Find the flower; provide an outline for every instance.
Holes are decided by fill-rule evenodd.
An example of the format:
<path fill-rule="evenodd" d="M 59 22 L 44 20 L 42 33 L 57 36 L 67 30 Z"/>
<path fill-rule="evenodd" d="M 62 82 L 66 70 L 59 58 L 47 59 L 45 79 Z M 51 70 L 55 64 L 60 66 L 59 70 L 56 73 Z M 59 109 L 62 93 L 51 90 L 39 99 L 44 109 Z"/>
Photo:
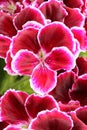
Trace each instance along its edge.
<path fill-rule="evenodd" d="M 76 50 L 76 41 L 75 41 L 71 32 L 64 24 L 57 22 L 55 22 L 42 27 L 39 29 L 33 27 L 29 27 L 25 28 L 22 30 L 13 38 L 11 46 L 12 62 L 11 64 L 12 66 L 13 71 L 21 75 L 27 75 L 31 76 L 30 83 L 34 91 L 40 94 L 45 94 L 49 92 L 56 86 L 57 76 L 57 71 L 61 69 L 70 70 L 74 68 L 75 66 L 75 59 L 74 55 L 78 55 L 75 53 L 78 53 L 78 50 Z M 60 31 L 62 33 L 59 35 Z"/>

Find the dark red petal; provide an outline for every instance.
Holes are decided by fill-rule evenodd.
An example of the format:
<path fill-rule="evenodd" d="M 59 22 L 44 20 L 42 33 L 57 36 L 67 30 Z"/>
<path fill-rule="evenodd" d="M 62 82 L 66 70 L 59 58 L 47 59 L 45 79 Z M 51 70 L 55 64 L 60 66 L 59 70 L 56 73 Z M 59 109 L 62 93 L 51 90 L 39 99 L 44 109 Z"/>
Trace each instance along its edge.
<path fill-rule="evenodd" d="M 16 26 L 19 30 L 22 29 L 22 25 L 29 21 L 35 21 L 40 23 L 44 25 L 45 23 L 45 19 L 43 15 L 39 10 L 39 9 L 36 8 L 31 6 L 28 6 L 28 7 L 24 9 L 17 15 L 16 16 L 14 19 L 14 22 Z"/>
<path fill-rule="evenodd" d="M 53 70 L 60 70 L 58 69 L 70 70 L 74 68 L 75 66 L 75 60 L 74 55 L 70 52 L 68 48 L 64 47 L 55 47 L 57 48 L 53 48 L 51 52 L 47 57 L 45 60 L 46 64 Z"/>
<path fill-rule="evenodd" d="M 67 130 L 71 130 L 73 125 L 71 118 L 66 114 L 62 112 L 55 109 L 54 109 L 50 111 L 47 110 L 39 113 L 35 119 L 33 119 L 29 127 L 29 130 L 33 129 L 36 130 L 65 130 L 63 129 Z"/>
<path fill-rule="evenodd" d="M 20 50 L 20 52 L 19 50 L 13 58 L 12 63 L 12 68 L 14 71 L 15 72 L 21 75 L 31 75 L 34 68 L 38 65 L 39 61 L 39 59 L 35 56 L 37 55 L 33 55 L 35 54 L 30 51 L 26 50 Z"/>
<path fill-rule="evenodd" d="M 83 107 L 81 107 L 76 110 L 76 115 L 86 126 L 87 124 L 87 106 Z"/>
<path fill-rule="evenodd" d="M 84 76 L 80 76 L 73 85 L 71 90 L 70 91 L 70 95 L 73 100 L 77 100 L 80 101 L 81 106 L 82 105 L 87 105 L 87 75 L 82 75 Z"/>
<path fill-rule="evenodd" d="M 36 92 L 42 95 L 45 94 L 46 94 L 52 90 L 56 85 L 56 83 L 57 77 L 56 72 L 55 72 L 50 69 L 45 65 L 41 64 L 39 64 L 34 70 L 31 77 L 30 82 L 32 89 Z"/>
<path fill-rule="evenodd" d="M 8 123 L 4 121 L 0 121 L 0 130 L 4 130 L 4 129 L 8 124 Z"/>
<path fill-rule="evenodd" d="M 13 18 L 9 15 L 2 12 L 0 12 L 0 34 L 1 34 L 11 37 L 15 35 L 16 35 L 17 32 L 13 24 Z"/>
<path fill-rule="evenodd" d="M 83 3 L 83 0 L 63 0 L 64 4 L 69 7 L 74 8 L 78 8 L 82 7 Z"/>
<path fill-rule="evenodd" d="M 10 42 L 11 44 L 11 39 L 5 36 L 1 35 L 0 36 L 0 56 L 1 58 L 5 58 L 8 50 L 9 50 Z"/>
<path fill-rule="evenodd" d="M 45 96 L 41 96 L 32 94 L 32 95 L 29 96 L 26 101 L 25 105 L 27 113 L 33 118 L 35 118 L 40 111 L 47 110 L 47 109 L 50 110 L 54 108 L 58 108 L 58 103 L 57 105 L 56 99 L 55 101 L 53 97 L 49 95 Z"/>
<path fill-rule="evenodd" d="M 74 38 L 69 28 L 66 27 L 63 23 L 59 22 L 55 22 L 51 23 L 42 28 L 39 32 L 38 39 L 40 43 L 40 44 L 42 47 L 46 52 L 50 52 L 51 51 L 53 47 L 58 47 L 65 46 L 73 52 L 74 52 L 76 48 L 75 49 L 76 45 L 76 42 L 75 44 Z"/>
<path fill-rule="evenodd" d="M 69 27 L 77 26 L 80 27 L 84 26 L 84 21 L 85 17 L 84 16 L 80 11 L 80 9 L 74 8 L 72 9 L 67 7 L 66 10 L 68 13 L 68 14 L 65 18 L 65 19 L 64 23 Z"/>
<path fill-rule="evenodd" d="M 72 71 L 68 72 L 67 71 L 65 72 L 60 74 L 57 78 L 57 84 L 53 91 L 50 92 L 50 93 L 57 101 L 61 101 L 62 103 L 66 103 L 70 100 L 69 93 L 68 95 L 69 90 L 72 86 L 72 83 L 73 85 L 75 78 L 76 80 L 76 76 Z"/>
<path fill-rule="evenodd" d="M 79 71 L 78 75 L 82 75 L 87 73 L 87 59 L 82 57 L 78 57 L 76 61 L 76 62 L 78 69 L 78 73 Z"/>
<path fill-rule="evenodd" d="M 11 90 L 9 90 L 2 96 L 1 101 L 1 119 L 4 121 L 6 121 L 10 123 L 13 123 L 26 122 L 30 119 L 27 118 L 29 118 L 25 110 L 24 104 L 26 99 L 28 95 L 27 93 L 19 91 Z"/>
<path fill-rule="evenodd" d="M 62 21 L 62 23 L 64 19 L 67 14 L 66 10 L 61 6 L 60 2 L 56 1 L 57 0 L 53 0 L 51 1 L 43 2 L 43 4 L 41 4 L 41 6 L 39 8 L 44 15 L 46 19 L 50 19 L 52 21 Z"/>
<path fill-rule="evenodd" d="M 13 39 L 13 41 L 11 45 L 11 49 L 12 55 L 15 55 L 17 52 L 18 51 L 21 49 L 26 49 L 30 51 L 33 51 L 34 53 L 38 53 L 38 52 L 40 48 L 40 47 L 37 40 L 37 36 L 38 30 L 32 27 L 33 28 L 28 28 L 21 31 L 19 31 L 19 32 Z"/>

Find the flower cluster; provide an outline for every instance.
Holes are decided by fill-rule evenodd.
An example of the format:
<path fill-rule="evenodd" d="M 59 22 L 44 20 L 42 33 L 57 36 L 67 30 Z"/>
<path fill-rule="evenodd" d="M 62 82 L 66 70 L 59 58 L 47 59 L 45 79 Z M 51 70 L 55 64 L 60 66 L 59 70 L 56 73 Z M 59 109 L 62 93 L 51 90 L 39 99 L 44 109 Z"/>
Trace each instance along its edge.
<path fill-rule="evenodd" d="M 33 0 L 35 1 L 27 0 L 0 0 L 0 58 L 3 58 L 5 61 L 5 65 L 4 70 L 10 75 L 30 76 L 29 77 L 30 86 L 36 94 L 29 95 L 25 92 L 12 90 L 8 90 L 0 99 L 0 130 L 37 130 L 87 130 L 87 59 L 79 56 L 80 52 L 84 52 L 87 51 L 87 0 L 50 0 L 46 1 L 42 0 Z"/>

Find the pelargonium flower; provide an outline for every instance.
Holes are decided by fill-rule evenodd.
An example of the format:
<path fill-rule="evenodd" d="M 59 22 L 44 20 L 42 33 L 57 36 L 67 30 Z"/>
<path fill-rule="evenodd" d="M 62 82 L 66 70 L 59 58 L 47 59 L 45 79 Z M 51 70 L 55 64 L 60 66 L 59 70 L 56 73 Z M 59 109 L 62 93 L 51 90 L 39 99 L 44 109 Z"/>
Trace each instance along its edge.
<path fill-rule="evenodd" d="M 32 119 L 37 117 L 38 113 L 44 110 L 51 110 L 55 108 L 58 110 L 59 110 L 58 104 L 55 99 L 51 96 L 50 95 L 42 96 L 34 95 L 36 94 L 29 95 L 25 92 L 12 90 L 8 90 L 1 98 L 1 116 L 0 114 L 1 121 L 6 122 L 11 126 L 6 127 L 8 128 L 11 127 L 23 128 L 23 127 L 27 128 L 30 124 Z M 16 127 L 15 126 L 16 124 Z"/>
<path fill-rule="evenodd" d="M 73 69 L 75 65 L 75 56 L 77 52 L 78 54 L 78 50 L 76 50 L 76 42 L 70 30 L 63 24 L 58 22 L 54 22 L 45 26 L 38 30 L 38 29 L 30 27 L 31 28 L 26 28 L 19 32 L 13 39 L 13 41 L 11 45 L 11 52 L 13 57 L 12 64 L 12 68 L 15 73 L 22 75 L 27 75 L 31 76 L 30 82 L 32 87 L 34 91 L 40 94 L 45 94 L 52 90 L 56 85 L 57 77 L 57 73 L 55 72 L 61 69 L 68 70 L 69 70 Z M 72 54 L 73 52 L 74 54 L 74 55 Z"/>

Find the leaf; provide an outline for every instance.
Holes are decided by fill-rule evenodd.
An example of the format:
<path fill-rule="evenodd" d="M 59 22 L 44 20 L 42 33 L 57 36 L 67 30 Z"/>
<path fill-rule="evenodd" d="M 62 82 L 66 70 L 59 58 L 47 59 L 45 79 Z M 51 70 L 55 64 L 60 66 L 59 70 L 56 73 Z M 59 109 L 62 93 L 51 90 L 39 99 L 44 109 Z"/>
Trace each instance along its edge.
<path fill-rule="evenodd" d="M 20 90 L 27 92 L 30 94 L 34 92 L 33 91 L 30 86 L 29 81 L 29 77 L 27 76 L 14 76 L 8 75 L 6 71 L 3 70 L 3 68 L 5 64 L 3 59 L 0 59 L 0 95 L 1 95 L 7 90 L 11 88 L 13 89 Z"/>

